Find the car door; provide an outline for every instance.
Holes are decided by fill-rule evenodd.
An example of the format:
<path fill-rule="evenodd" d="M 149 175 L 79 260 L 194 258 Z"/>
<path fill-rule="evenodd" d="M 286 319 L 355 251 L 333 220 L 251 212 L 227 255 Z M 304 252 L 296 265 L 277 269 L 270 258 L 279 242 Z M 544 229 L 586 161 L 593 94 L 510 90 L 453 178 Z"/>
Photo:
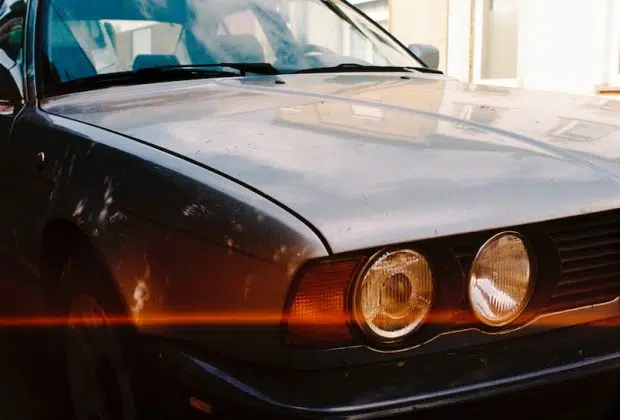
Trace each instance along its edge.
<path fill-rule="evenodd" d="M 50 215 L 49 210 L 54 197 L 53 192 L 57 175 L 69 153 L 68 147 L 70 134 L 57 130 L 48 116 L 38 109 L 29 97 L 28 103 L 20 109 L 16 107 L 3 123 L 3 135 L 0 147 L 0 231 L 0 244 L 17 258 L 17 262 L 35 271 L 38 265 L 42 230 Z M 22 56 L 24 56 L 24 30 L 22 25 L 25 20 L 27 0 L 0 0 L 9 1 L 14 5 L 6 13 L 6 19 L 0 13 L 0 23 L 4 19 L 11 22 L 14 34 L 10 42 L 6 44 L 17 64 L 14 68 L 14 73 L 22 86 Z M 40 60 L 47 60 L 47 54 L 39 54 Z M 0 36 L 0 51 L 4 47 Z M 33 28 L 28 28 L 30 34 Z"/>
<path fill-rule="evenodd" d="M 0 0 L 0 250 L 12 254 L 16 251 L 15 232 L 15 226 L 16 218 L 19 212 L 10 187 L 9 176 L 9 157 L 7 151 L 11 140 L 10 136 L 14 123 L 24 108 L 22 72 L 23 42 L 23 27 L 25 19 L 26 6 L 24 0 Z"/>

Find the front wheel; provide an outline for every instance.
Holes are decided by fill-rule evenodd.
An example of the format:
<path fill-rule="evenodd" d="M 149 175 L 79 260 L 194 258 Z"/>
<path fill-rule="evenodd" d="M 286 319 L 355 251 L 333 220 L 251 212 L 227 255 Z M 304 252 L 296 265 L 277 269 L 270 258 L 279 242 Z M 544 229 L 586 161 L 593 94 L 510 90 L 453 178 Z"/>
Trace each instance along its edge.
<path fill-rule="evenodd" d="M 83 251 L 78 251 L 70 255 L 61 276 L 59 304 L 68 320 L 68 324 L 59 338 L 63 343 L 68 396 L 74 420 L 135 420 L 139 418 L 137 392 L 141 392 L 136 381 L 139 370 L 134 330 L 129 323 L 122 323 L 124 310 L 115 297 L 104 265 L 91 255 Z"/>

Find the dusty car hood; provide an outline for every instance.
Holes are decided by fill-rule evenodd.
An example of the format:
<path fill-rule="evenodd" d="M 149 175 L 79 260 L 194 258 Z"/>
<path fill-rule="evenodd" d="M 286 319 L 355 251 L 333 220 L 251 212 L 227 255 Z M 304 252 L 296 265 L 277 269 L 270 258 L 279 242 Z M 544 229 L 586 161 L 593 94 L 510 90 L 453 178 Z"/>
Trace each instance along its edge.
<path fill-rule="evenodd" d="M 180 82 L 119 88 L 69 95 L 43 102 L 43 110 L 106 128 L 149 143 L 225 173 L 265 193 L 313 224 L 324 236 L 334 252 L 568 216 L 591 211 L 620 207 L 620 103 L 603 99 L 468 85 L 431 75 L 407 79 L 391 74 L 282 76 L 283 85 L 271 77 Z"/>

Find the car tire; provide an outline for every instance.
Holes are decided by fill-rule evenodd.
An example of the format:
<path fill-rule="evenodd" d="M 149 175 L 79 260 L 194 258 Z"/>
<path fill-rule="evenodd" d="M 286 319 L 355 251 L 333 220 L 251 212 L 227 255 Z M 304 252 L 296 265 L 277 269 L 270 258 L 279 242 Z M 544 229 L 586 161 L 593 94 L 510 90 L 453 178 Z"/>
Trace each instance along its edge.
<path fill-rule="evenodd" d="M 57 351 L 63 355 L 62 360 L 66 382 L 67 403 L 71 418 L 78 420 L 137 420 L 141 418 L 142 399 L 137 392 L 142 392 L 137 380 L 140 376 L 139 351 L 134 328 L 128 321 L 127 312 L 118 296 L 106 266 L 89 245 L 76 241 L 71 248 L 59 278 L 57 304 L 58 312 L 69 321 L 57 334 Z"/>

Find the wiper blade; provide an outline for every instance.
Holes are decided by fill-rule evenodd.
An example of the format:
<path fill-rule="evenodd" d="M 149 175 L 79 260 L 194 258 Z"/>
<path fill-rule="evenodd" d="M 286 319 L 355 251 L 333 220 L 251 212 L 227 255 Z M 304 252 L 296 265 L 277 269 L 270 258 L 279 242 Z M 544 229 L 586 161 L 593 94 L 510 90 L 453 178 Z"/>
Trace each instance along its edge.
<path fill-rule="evenodd" d="M 172 65 L 153 67 L 146 67 L 136 71 L 141 73 L 150 72 L 190 71 L 199 71 L 203 69 L 209 69 L 214 67 L 231 68 L 239 71 L 239 75 L 244 76 L 248 73 L 263 75 L 277 75 L 281 73 L 271 64 L 259 62 L 257 63 L 216 63 L 202 64 L 180 65 Z"/>
<path fill-rule="evenodd" d="M 48 94 L 61 94 L 118 86 L 163 82 L 179 80 L 197 79 L 215 77 L 231 77 L 244 76 L 248 73 L 263 75 L 275 75 L 280 74 L 277 69 L 268 63 L 218 63 L 216 64 L 186 65 L 172 65 L 153 67 L 146 67 L 132 71 L 117 72 L 100 74 L 94 76 L 76 79 L 49 86 L 44 91 Z M 214 67 L 230 68 L 238 71 L 228 71 L 211 69 Z"/>
<path fill-rule="evenodd" d="M 367 65 L 355 63 L 344 63 L 336 66 L 319 67 L 300 70 L 294 72 L 295 74 L 314 73 L 327 73 L 334 72 L 338 73 L 349 72 L 407 72 L 413 70 L 425 73 L 438 74 L 443 74 L 442 71 L 424 67 L 411 67 L 389 66 Z"/>
<path fill-rule="evenodd" d="M 45 93 L 56 95 L 111 87 L 173 81 L 213 77 L 237 77 L 239 73 L 220 71 L 199 72 L 186 70 L 168 71 L 158 71 L 154 68 L 135 71 L 131 71 L 99 74 L 94 76 L 82 78 L 74 79 L 56 84 L 46 86 Z"/>

